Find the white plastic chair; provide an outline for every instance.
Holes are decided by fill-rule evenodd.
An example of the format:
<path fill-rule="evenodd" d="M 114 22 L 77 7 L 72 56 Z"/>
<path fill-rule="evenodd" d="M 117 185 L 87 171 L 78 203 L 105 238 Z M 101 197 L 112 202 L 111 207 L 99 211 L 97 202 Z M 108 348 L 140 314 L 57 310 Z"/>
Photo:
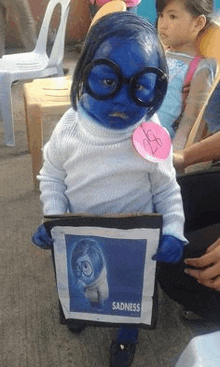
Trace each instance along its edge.
<path fill-rule="evenodd" d="M 4 123 L 5 137 L 5 142 L 7 146 L 15 146 L 15 141 L 13 115 L 11 89 L 12 81 L 19 80 L 41 78 L 53 75 L 63 76 L 63 72 L 62 63 L 64 54 L 65 36 L 66 25 L 70 7 L 71 0 L 50 0 L 48 5 L 46 11 L 35 48 L 32 52 L 27 52 L 3 56 L 0 60 L 0 112 Z M 61 5 L 61 13 L 59 26 L 53 46 L 49 58 L 46 52 L 48 31 L 50 22 L 54 9 L 58 3 Z"/>

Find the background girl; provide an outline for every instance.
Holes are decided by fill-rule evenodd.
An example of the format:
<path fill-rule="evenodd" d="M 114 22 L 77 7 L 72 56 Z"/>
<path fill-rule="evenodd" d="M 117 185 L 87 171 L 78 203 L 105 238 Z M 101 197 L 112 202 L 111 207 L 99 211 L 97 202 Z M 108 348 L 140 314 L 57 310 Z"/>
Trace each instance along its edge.
<path fill-rule="evenodd" d="M 166 50 L 166 55 L 169 71 L 169 81 L 167 94 L 161 107 L 158 112 L 159 117 L 162 125 L 167 128 L 173 140 L 174 151 L 184 148 L 186 139 L 191 128 L 197 117 L 211 87 L 215 74 L 216 60 L 202 59 L 199 63 L 193 77 L 183 113 L 181 116 L 183 101 L 183 96 L 182 92 L 185 78 L 190 64 L 197 54 L 198 47 L 197 42 L 198 37 L 205 28 L 208 27 L 212 20 L 213 8 L 213 0 L 156 0 L 157 20 L 157 27 L 159 36 Z M 180 129 L 175 136 L 174 122 L 178 119 Z"/>

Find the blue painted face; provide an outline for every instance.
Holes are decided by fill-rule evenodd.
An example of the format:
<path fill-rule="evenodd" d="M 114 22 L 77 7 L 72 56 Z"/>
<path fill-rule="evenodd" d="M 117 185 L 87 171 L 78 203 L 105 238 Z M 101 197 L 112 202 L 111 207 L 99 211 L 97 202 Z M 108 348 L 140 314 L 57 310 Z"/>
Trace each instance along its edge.
<path fill-rule="evenodd" d="M 158 68 L 159 61 L 158 56 L 141 46 L 134 40 L 123 40 L 113 37 L 102 43 L 93 60 L 94 64 L 89 68 L 84 86 L 83 93 L 80 102 L 85 109 L 99 124 L 112 129 L 124 129 L 135 124 L 144 117 L 148 110 L 155 95 L 156 83 L 158 77 L 157 70 L 145 68 Z"/>

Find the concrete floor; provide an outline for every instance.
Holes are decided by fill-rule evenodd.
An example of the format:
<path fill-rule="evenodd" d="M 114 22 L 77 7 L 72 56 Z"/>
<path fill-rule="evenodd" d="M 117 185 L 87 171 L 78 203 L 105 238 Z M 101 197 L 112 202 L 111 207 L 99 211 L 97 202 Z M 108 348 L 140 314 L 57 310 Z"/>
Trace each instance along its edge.
<path fill-rule="evenodd" d="M 44 251 L 37 248 L 31 243 L 31 236 L 42 220 L 42 210 L 39 198 L 39 193 L 33 190 L 30 154 L 27 150 L 22 84 L 12 85 L 16 140 L 16 147 L 10 148 L 5 146 L 3 140 L 3 126 L 0 127 L 0 230 L 1 241 L 0 254 L 0 273 L 1 279 L 0 306 L 0 367 L 109 367 L 109 348 L 114 332 L 114 328 L 107 328 L 89 327 L 79 336 L 71 334 L 67 328 L 59 323 L 58 300 L 50 251 Z M 137 350 L 133 364 L 134 367 L 167 367 L 174 366 L 181 352 L 193 336 L 218 329 L 218 325 L 189 325 L 179 321 L 179 306 L 164 295 L 160 289 L 159 296 L 159 307 L 158 324 L 155 330 L 141 330 Z M 49 115 L 44 117 L 44 136 L 46 140 L 60 116 Z M 74 48 L 67 47 L 65 53 L 65 60 L 64 65 L 72 72 L 77 55 Z"/>

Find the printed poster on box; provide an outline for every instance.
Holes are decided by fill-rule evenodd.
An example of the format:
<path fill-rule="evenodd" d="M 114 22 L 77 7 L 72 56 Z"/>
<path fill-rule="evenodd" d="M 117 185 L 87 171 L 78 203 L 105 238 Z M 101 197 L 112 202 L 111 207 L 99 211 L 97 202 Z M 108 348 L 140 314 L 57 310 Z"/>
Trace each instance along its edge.
<path fill-rule="evenodd" d="M 54 251 L 55 269 L 59 299 L 66 319 L 72 319 L 87 320 L 88 322 L 114 324 L 136 324 L 143 326 L 151 327 L 155 305 L 153 301 L 155 282 L 156 261 L 151 260 L 158 246 L 162 224 L 162 217 L 154 214 L 132 217 L 105 218 L 101 217 L 69 217 L 56 219 L 49 217 L 53 220 L 46 223 L 46 227 L 50 229 L 51 235 L 54 240 Z"/>

